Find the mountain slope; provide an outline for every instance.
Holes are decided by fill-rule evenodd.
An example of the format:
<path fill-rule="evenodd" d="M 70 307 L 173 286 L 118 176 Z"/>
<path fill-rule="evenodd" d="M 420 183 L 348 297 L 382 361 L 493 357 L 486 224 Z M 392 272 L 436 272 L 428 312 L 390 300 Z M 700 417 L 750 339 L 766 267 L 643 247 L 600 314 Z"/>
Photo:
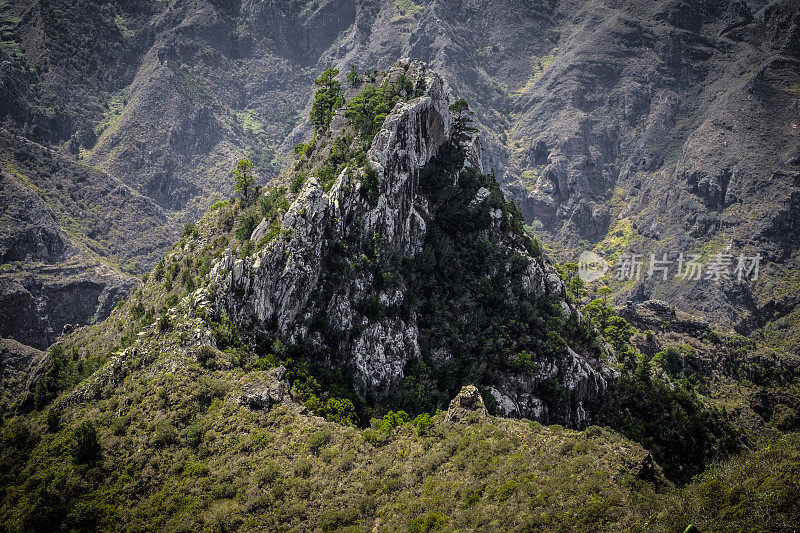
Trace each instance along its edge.
<path fill-rule="evenodd" d="M 402 56 L 425 60 L 442 75 L 447 91 L 470 99 L 484 134 L 482 164 L 520 204 L 524 216 L 559 261 L 575 261 L 582 249 L 593 249 L 612 262 L 622 253 L 699 253 L 705 260 L 725 251 L 765 256 L 761 279 L 752 285 L 693 283 L 610 283 L 617 293 L 616 302 L 657 298 L 789 351 L 796 346 L 795 249 L 792 212 L 796 195 L 797 9 L 793 1 L 749 2 L 718 0 L 695 6 L 676 0 L 649 3 L 554 1 L 460 3 L 326 0 L 318 2 L 81 2 L 30 2 L 2 3 L 4 21 L 1 120 L 6 128 L 111 174 L 163 208 L 172 234 L 215 201 L 229 196 L 233 184 L 216 178 L 243 154 L 255 162 L 262 182 L 277 175 L 292 147 L 310 132 L 299 111 L 308 107 L 310 81 L 325 67 L 386 68 Z M 153 266 L 146 257 L 132 250 L 122 259 Z"/>
<path fill-rule="evenodd" d="M 0 213 L 0 255 L 3 264 L 0 273 L 1 292 L 0 335 L 42 349 L 53 343 L 66 324 L 90 324 L 104 319 L 118 302 L 139 282 L 138 277 L 174 236 L 165 226 L 167 218 L 161 209 L 116 179 L 74 162 L 58 153 L 2 131 L 0 135 L 0 184 L 5 201 Z"/>
<path fill-rule="evenodd" d="M 665 459 L 665 474 L 684 483 L 716 457 L 729 457 L 743 442 L 723 411 L 708 408 L 689 386 L 665 376 L 665 371 L 633 348 L 628 324 L 598 300 L 579 315 L 559 275 L 524 231 L 516 205 L 505 200 L 494 177 L 480 173 L 479 139 L 465 121 L 463 101 L 450 106 L 440 78 L 420 62 L 404 61 L 387 71 L 362 78 L 348 91 L 345 107 L 329 108 L 311 140 L 298 148 L 298 159 L 276 185 L 215 204 L 199 223 L 186 225 L 181 239 L 104 322 L 65 334 L 44 356 L 31 354 L 17 366 L 37 364 L 26 390 L 3 416 L 0 519 L 8 530 L 87 529 L 151 530 L 178 527 L 242 530 L 307 528 L 410 529 L 566 527 L 597 529 L 673 528 L 676 520 L 747 527 L 760 517 L 734 512 L 740 502 L 762 501 L 770 526 L 789 528 L 796 514 L 793 436 L 766 435 L 772 447 L 710 471 L 682 490 L 674 487 L 654 459 Z M 590 425 L 583 433 L 529 421 L 494 418 L 491 412 L 583 427 L 601 418 L 649 445 L 649 451 L 609 429 Z M 338 103 L 335 84 L 319 83 L 317 101 Z M 750 461 L 761 461 L 757 473 L 741 478 Z M 735 504 L 722 484 L 738 483 Z M 754 487 L 770 485 L 767 498 Z"/>

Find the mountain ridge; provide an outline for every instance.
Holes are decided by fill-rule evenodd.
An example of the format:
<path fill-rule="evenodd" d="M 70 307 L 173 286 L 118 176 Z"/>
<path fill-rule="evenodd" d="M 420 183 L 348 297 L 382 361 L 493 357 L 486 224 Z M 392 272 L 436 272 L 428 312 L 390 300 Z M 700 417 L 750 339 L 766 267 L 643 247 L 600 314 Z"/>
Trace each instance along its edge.
<path fill-rule="evenodd" d="M 215 203 L 199 222 L 185 225 L 181 239 L 104 322 L 67 333 L 39 359 L 24 392 L 4 414 L 0 519 L 11 529 L 53 528 L 144 530 L 177 527 L 246 530 L 279 528 L 443 530 L 451 527 L 663 529 L 691 520 L 712 528 L 716 522 L 746 529 L 763 517 L 735 512 L 743 502 L 767 506 L 769 526 L 788 528 L 797 512 L 796 485 L 792 476 L 796 435 L 780 435 L 766 427 L 747 435 L 721 410 L 679 373 L 698 354 L 665 352 L 647 356 L 663 339 L 635 330 L 600 298 L 577 310 L 581 285 L 569 272 L 558 272 L 526 233 L 518 207 L 505 198 L 495 178 L 476 169 L 477 134 L 469 128 L 466 101 L 448 102 L 441 79 L 420 62 L 406 61 L 356 83 L 345 105 L 319 115 L 314 137 L 298 146 L 295 162 L 278 183 L 267 189 L 239 187 L 240 197 Z M 677 326 L 709 343 L 726 346 L 712 328 L 676 314 Z M 631 309 L 628 316 L 647 325 L 671 309 L 665 304 Z M 339 86 L 323 74 L 316 88 L 319 102 L 337 105 Z M 720 501 L 733 479 L 739 485 L 736 499 Z M 733 458 L 724 466 L 709 466 L 715 457 Z M 236 165 L 242 183 L 249 166 Z"/>

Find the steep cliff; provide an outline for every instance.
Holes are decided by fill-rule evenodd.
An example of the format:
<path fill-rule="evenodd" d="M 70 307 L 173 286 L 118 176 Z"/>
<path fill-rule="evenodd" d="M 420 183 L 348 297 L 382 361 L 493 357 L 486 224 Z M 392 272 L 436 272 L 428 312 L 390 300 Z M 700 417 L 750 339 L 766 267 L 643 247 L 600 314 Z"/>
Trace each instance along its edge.
<path fill-rule="evenodd" d="M 255 345 L 258 335 L 271 328 L 285 344 L 301 347 L 306 357 L 337 369 L 351 379 L 360 396 L 379 400 L 423 402 L 410 408 L 444 406 L 467 378 L 484 387 L 499 413 L 580 425 L 589 420 L 585 400 L 602 394 L 609 367 L 597 359 L 598 350 L 575 335 L 572 347 L 564 338 L 581 329 L 580 316 L 567 302 L 563 282 L 521 230 L 521 220 L 513 204 L 506 202 L 493 178 L 480 172 L 479 143 L 473 133 L 456 130 L 441 78 L 420 63 L 404 61 L 383 76 L 354 89 L 352 93 L 403 82 L 409 84 L 409 93 L 390 111 L 359 164 L 357 157 L 339 165 L 334 182 L 326 186 L 318 176 L 331 157 L 325 147 L 345 139 L 345 152 L 353 153 L 364 140 L 341 109 L 330 130 L 314 142 L 320 161 L 311 158 L 306 181 L 280 221 L 280 235 L 254 254 L 239 258 L 230 249 L 211 271 L 211 280 L 220 287 L 211 296 Z M 257 242 L 264 235 L 257 227 L 253 236 Z M 563 391 L 560 395 L 546 394 L 554 388 Z"/>

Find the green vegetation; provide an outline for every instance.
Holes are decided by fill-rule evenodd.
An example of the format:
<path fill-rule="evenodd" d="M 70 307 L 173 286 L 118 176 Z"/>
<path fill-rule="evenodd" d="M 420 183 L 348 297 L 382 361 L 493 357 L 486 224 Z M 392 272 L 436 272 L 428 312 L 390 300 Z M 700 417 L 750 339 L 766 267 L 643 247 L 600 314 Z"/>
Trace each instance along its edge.
<path fill-rule="evenodd" d="M 479 424 L 463 426 L 444 422 L 441 415 L 430 417 L 423 433 L 405 413 L 390 413 L 363 430 L 304 417 L 283 405 L 257 414 L 234 402 L 243 375 L 229 370 L 203 370 L 189 364 L 175 372 L 146 378 L 144 374 L 131 375 L 106 399 L 99 399 L 83 407 L 68 407 L 66 424 L 55 432 L 45 431 L 40 419 L 12 418 L 0 427 L 0 484 L 3 488 L 0 522 L 6 530 L 38 530 L 58 524 L 77 530 L 92 527 L 129 530 L 209 529 L 372 529 L 376 523 L 389 530 L 467 529 L 512 530 L 675 531 L 694 523 L 702 531 L 789 530 L 799 514 L 800 435 L 789 435 L 759 444 L 754 451 L 712 466 L 684 488 L 637 478 L 646 451 L 609 430 L 595 426 L 582 433 L 520 420 L 489 419 Z M 92 451 L 89 462 L 79 461 L 75 451 L 81 441 Z"/>
<path fill-rule="evenodd" d="M 359 133 L 367 144 L 371 144 L 373 138 L 380 129 L 386 117 L 402 98 L 414 96 L 414 86 L 402 73 L 397 81 L 392 83 L 387 80 L 377 87 L 371 84 L 366 86 L 361 93 L 348 102 L 345 115 L 349 122 Z"/>
<path fill-rule="evenodd" d="M 457 100 L 452 104 L 449 107 L 450 112 L 454 115 L 454 129 L 457 134 L 468 132 L 475 132 L 479 130 L 469 125 L 474 121 L 471 117 L 475 114 L 470 109 L 466 100 L 462 98 Z"/>
<path fill-rule="evenodd" d="M 393 20 L 399 20 L 405 18 L 411 18 L 418 14 L 422 10 L 422 6 L 416 3 L 412 0 L 395 0 L 395 8 L 396 14 Z"/>
<path fill-rule="evenodd" d="M 75 442 L 73 452 L 73 457 L 76 463 L 82 463 L 84 464 L 92 462 L 97 459 L 101 449 L 98 440 L 97 432 L 92 422 L 85 419 L 74 432 L 74 438 Z"/>
<path fill-rule="evenodd" d="M 232 172 L 235 180 L 235 190 L 237 193 L 241 193 L 243 201 L 247 202 L 254 183 L 254 179 L 252 171 L 254 165 L 247 159 L 240 159 Z"/>
<path fill-rule="evenodd" d="M 667 477 L 675 481 L 686 482 L 699 473 L 715 458 L 729 456 L 741 450 L 745 442 L 745 435 L 734 426 L 731 420 L 716 408 L 706 405 L 688 380 L 675 381 L 645 354 L 640 353 L 630 342 L 635 330 L 628 322 L 619 316 L 602 299 L 595 299 L 581 310 L 592 325 L 615 350 L 622 365 L 620 377 L 612 383 L 598 414 L 599 420 L 646 447 L 663 468 Z M 669 356 L 660 353 L 654 359 L 660 361 Z"/>
<path fill-rule="evenodd" d="M 0 0 L 0 47 L 10 58 L 16 62 L 24 62 L 24 55 L 19 45 L 16 29 L 19 19 L 13 14 L 13 7 L 9 0 Z"/>
<path fill-rule="evenodd" d="M 94 131 L 95 135 L 99 136 L 106 130 L 116 124 L 123 112 L 125 105 L 125 101 L 128 91 L 126 87 L 115 92 L 110 96 L 107 110 L 103 115 L 103 119 L 95 126 Z"/>
<path fill-rule="evenodd" d="M 346 75 L 346 79 L 348 86 L 353 87 L 357 85 L 361 82 L 361 78 L 355 66 L 351 64 L 350 69 Z"/>
<path fill-rule="evenodd" d="M 337 109 L 343 104 L 343 93 L 341 87 L 341 83 L 335 79 L 339 72 L 337 69 L 331 68 L 324 72 L 314 82 L 317 88 L 311 110 L 310 115 L 310 120 L 318 132 L 325 131 L 329 126 Z"/>
<path fill-rule="evenodd" d="M 417 96 L 425 88 L 421 85 L 416 88 L 402 73 L 395 83 L 385 81 L 379 86 L 369 84 L 347 104 L 345 115 L 350 131 L 342 132 L 330 144 L 318 137 L 329 128 L 334 112 L 342 105 L 340 83 L 332 78 L 339 72 L 329 68 L 318 79 L 318 89 L 315 101 L 316 111 L 312 111 L 311 121 L 318 126 L 314 137 L 306 143 L 299 143 L 293 148 L 296 158 L 295 175 L 291 183 L 291 192 L 299 191 L 307 176 L 307 170 L 316 175 L 324 191 L 329 191 L 342 171 L 347 169 L 350 177 L 357 176 L 362 183 L 361 194 L 371 204 L 377 200 L 378 192 L 377 174 L 369 165 L 366 156 L 375 135 L 380 129 L 387 115 L 399 101 Z M 360 77 L 353 67 L 348 75 L 348 83 L 354 84 Z M 337 102 L 335 106 L 327 105 L 333 101 Z"/>
<path fill-rule="evenodd" d="M 244 131 L 251 135 L 255 135 L 257 136 L 265 134 L 265 128 L 263 123 L 258 118 L 255 111 L 251 109 L 247 109 L 236 113 L 236 117 Z"/>

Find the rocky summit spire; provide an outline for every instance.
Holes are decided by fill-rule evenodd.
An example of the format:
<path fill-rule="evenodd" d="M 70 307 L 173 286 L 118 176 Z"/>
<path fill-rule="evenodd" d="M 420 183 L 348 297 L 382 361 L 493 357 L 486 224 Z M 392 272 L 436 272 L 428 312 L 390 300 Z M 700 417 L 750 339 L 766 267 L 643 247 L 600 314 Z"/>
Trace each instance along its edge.
<path fill-rule="evenodd" d="M 254 254 L 239 259 L 229 250 L 211 272 L 213 282 L 208 294 L 218 308 L 230 314 L 242 334 L 253 338 L 272 327 L 283 343 L 300 348 L 305 356 L 345 373 L 355 390 L 367 398 L 397 398 L 399 394 L 428 397 L 444 406 L 466 380 L 477 383 L 499 414 L 550 419 L 577 425 L 585 423 L 588 413 L 583 401 L 604 391 L 606 370 L 587 349 L 570 341 L 567 329 L 581 328 L 581 316 L 567 303 L 562 281 L 524 232 L 516 205 L 506 201 L 493 177 L 481 173 L 478 133 L 456 129 L 442 79 L 419 61 L 404 61 L 373 81 L 367 79 L 348 93 L 349 101 L 334 117 L 329 128 L 304 147 L 314 154 L 298 160 L 286 182 L 303 184 L 280 222 L 279 235 Z M 372 138 L 358 127 L 361 112 L 387 94 L 394 94 L 395 103 Z M 252 234 L 253 241 L 262 241 L 267 220 Z"/>

